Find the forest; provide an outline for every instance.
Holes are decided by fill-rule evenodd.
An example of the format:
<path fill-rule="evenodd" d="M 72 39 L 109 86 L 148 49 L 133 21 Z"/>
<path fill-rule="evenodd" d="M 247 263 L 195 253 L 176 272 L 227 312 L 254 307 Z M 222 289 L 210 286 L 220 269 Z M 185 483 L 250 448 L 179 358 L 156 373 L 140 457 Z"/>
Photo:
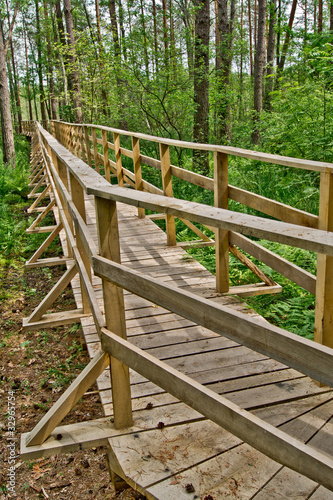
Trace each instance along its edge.
<path fill-rule="evenodd" d="M 0 192 L 3 198 L 24 197 L 25 149 L 19 136 L 22 120 L 60 120 L 78 123 L 94 123 L 165 137 L 202 143 L 224 144 L 312 160 L 332 162 L 333 121 L 332 78 L 333 4 L 319 0 L 226 0 L 150 0 L 82 0 L 7 0 L 1 2 L 0 71 L 0 101 L 3 161 L 1 169 Z M 275 167 L 240 159 L 230 161 L 229 174 L 231 183 L 298 208 L 318 214 L 318 173 Z M 303 335 L 312 336 L 314 311 L 314 297 L 265 266 L 263 270 L 284 286 L 282 295 L 249 299 L 249 304 L 274 322 Z M 180 166 L 209 176 L 213 175 L 212 156 L 175 150 L 173 161 Z M 314 274 L 317 260 L 312 253 L 267 242 L 261 243 Z M 244 266 L 231 255 L 231 283 L 240 284 L 252 279 Z M 13 251 L 12 236 L 6 225 L 12 223 L 10 213 L 2 203 L 3 225 L 9 243 L 2 243 L 4 253 Z M 191 250 L 210 270 L 216 269 L 212 248 Z M 198 190 L 185 195 L 196 201 L 211 202 Z M 179 226 L 179 238 L 189 239 L 187 228 Z M 175 186 L 175 196 L 183 197 L 182 188 Z"/>

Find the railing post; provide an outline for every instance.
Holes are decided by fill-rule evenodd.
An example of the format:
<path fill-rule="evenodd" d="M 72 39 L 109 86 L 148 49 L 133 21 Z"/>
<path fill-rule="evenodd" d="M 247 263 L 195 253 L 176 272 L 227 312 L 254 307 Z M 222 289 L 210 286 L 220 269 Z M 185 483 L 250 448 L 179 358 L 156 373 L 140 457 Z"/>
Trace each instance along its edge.
<path fill-rule="evenodd" d="M 316 299 L 314 340 L 326 346 L 333 348 L 333 257 L 318 253 L 317 262 Z M 319 214 L 319 221 L 318 228 L 325 231 L 333 231 L 333 174 L 329 172 L 320 173 L 320 191 Z"/>
<path fill-rule="evenodd" d="M 58 170 L 59 176 L 69 194 L 69 183 L 67 169 L 66 165 L 58 158 L 57 164 L 58 166 Z M 73 229 L 73 223 L 71 218 L 67 209 L 66 203 L 62 200 L 63 209 L 71 231 L 74 232 Z M 67 244 L 67 249 L 68 257 L 72 257 L 73 255 L 72 248 L 69 242 L 69 238 L 66 238 Z M 59 192 L 60 199 L 62 199 L 60 191 Z"/>
<path fill-rule="evenodd" d="M 91 168 L 92 166 L 92 164 L 91 149 L 89 135 L 87 126 L 84 126 L 84 133 L 86 149 L 88 163 Z"/>
<path fill-rule="evenodd" d="M 94 159 L 95 169 L 97 173 L 100 173 L 100 166 L 99 160 L 97 143 L 96 128 L 94 127 L 92 127 L 92 137 L 93 141 Z"/>
<path fill-rule="evenodd" d="M 116 202 L 101 198 L 95 197 L 96 214 L 99 248 L 100 255 L 110 260 L 120 263 L 119 231 L 118 226 Z M 132 415 L 129 371 L 128 367 L 120 362 L 116 359 L 111 357 L 110 367 L 114 417 L 115 428 L 122 428 L 132 426 Z M 122 338 L 126 339 L 126 329 L 123 290 L 107 280 L 103 279 L 102 281 L 106 326 L 109 330 L 118 335 Z"/>
<path fill-rule="evenodd" d="M 121 159 L 120 142 L 120 138 L 118 133 L 113 133 L 114 143 L 115 152 L 115 156 L 117 172 L 118 183 L 119 187 L 124 185 L 124 178 Z"/>
<path fill-rule="evenodd" d="M 140 146 L 139 139 L 133 136 L 132 137 L 132 144 L 133 160 L 135 179 L 135 189 L 138 190 L 143 191 L 142 172 L 141 165 Z M 144 218 L 145 216 L 145 209 L 143 208 L 138 208 L 138 214 L 139 218 Z"/>
<path fill-rule="evenodd" d="M 109 157 L 109 153 L 107 136 L 107 132 L 106 130 L 102 130 L 102 138 L 103 156 L 105 175 L 105 179 L 109 182 L 111 182 L 110 172 Z"/>
<path fill-rule="evenodd" d="M 70 179 L 71 197 L 74 204 L 85 223 L 86 221 L 86 216 L 84 196 L 84 191 L 82 187 L 78 181 L 70 171 L 69 175 Z M 76 230 L 75 238 L 76 236 L 76 243 L 84 265 L 91 282 L 91 269 L 90 262 L 84 247 L 79 234 Z M 90 308 L 89 303 L 86 295 L 85 290 L 80 280 L 81 291 L 83 310 L 84 313 L 90 313 Z"/>
<path fill-rule="evenodd" d="M 215 233 L 216 249 L 216 288 L 218 292 L 229 292 L 229 236 L 228 231 L 220 229 L 216 229 Z M 227 154 L 214 151 L 214 203 L 216 207 L 228 209 L 228 158 Z"/>
<path fill-rule="evenodd" d="M 84 131 L 84 127 L 83 125 L 79 127 L 80 149 L 81 147 L 81 158 L 85 163 L 86 161 L 86 153 L 85 148 Z"/>
<path fill-rule="evenodd" d="M 172 182 L 171 170 L 170 157 L 169 146 L 162 143 L 160 143 L 159 146 L 161 165 L 161 170 L 163 190 L 164 195 L 169 197 L 173 197 Z M 172 246 L 176 245 L 176 237 L 175 220 L 173 216 L 166 214 L 166 220 L 167 242 L 168 246 Z"/>

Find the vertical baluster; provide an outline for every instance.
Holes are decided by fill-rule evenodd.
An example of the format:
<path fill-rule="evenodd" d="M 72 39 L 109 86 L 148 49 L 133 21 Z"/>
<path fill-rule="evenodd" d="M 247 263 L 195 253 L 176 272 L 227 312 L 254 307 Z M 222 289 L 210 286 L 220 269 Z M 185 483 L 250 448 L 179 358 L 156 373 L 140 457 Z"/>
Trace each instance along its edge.
<path fill-rule="evenodd" d="M 329 347 L 333 348 L 333 257 L 322 254 L 318 254 L 317 261 L 316 301 L 315 316 L 315 325 L 314 340 Z M 329 172 L 320 174 L 320 192 L 319 221 L 318 228 L 327 231 L 333 231 L 333 174 Z"/>
<path fill-rule="evenodd" d="M 218 292 L 229 292 L 229 238 L 228 231 L 220 229 L 216 229 L 215 233 L 216 249 L 216 288 Z M 216 207 L 228 209 L 228 158 L 227 154 L 219 152 L 214 152 L 214 203 Z"/>
<path fill-rule="evenodd" d="M 90 167 L 92 167 L 92 163 L 91 148 L 90 141 L 89 137 L 88 128 L 87 126 L 84 126 L 84 134 L 86 149 L 88 163 Z"/>
<path fill-rule="evenodd" d="M 97 143 L 96 130 L 93 126 L 92 128 L 93 147 L 94 153 L 94 159 L 95 169 L 99 174 L 100 172 L 100 164 L 99 160 Z"/>
<path fill-rule="evenodd" d="M 109 153 L 107 136 L 107 132 L 106 130 L 102 130 L 102 138 L 103 154 L 103 158 L 105 174 L 105 179 L 109 182 L 111 182 L 110 177 L 110 172 L 109 157 Z"/>
<path fill-rule="evenodd" d="M 170 157 L 169 146 L 161 143 L 159 145 L 161 165 L 161 169 L 163 190 L 164 195 L 169 197 L 173 197 L 172 182 L 171 170 Z M 167 214 L 166 217 L 167 245 L 171 246 L 176 245 L 176 236 L 175 221 L 173 216 Z"/>
<path fill-rule="evenodd" d="M 132 137 L 132 142 L 133 160 L 135 179 L 135 186 L 136 190 L 138 190 L 143 191 L 142 172 L 141 165 L 140 146 L 139 139 L 133 136 Z M 138 208 L 138 214 L 139 218 L 144 218 L 145 216 L 145 209 L 141 208 Z"/>
<path fill-rule="evenodd" d="M 121 160 L 120 143 L 120 138 L 118 133 L 113 133 L 115 152 L 115 156 L 117 172 L 118 183 L 119 187 L 124 185 L 124 178 L 122 164 Z"/>

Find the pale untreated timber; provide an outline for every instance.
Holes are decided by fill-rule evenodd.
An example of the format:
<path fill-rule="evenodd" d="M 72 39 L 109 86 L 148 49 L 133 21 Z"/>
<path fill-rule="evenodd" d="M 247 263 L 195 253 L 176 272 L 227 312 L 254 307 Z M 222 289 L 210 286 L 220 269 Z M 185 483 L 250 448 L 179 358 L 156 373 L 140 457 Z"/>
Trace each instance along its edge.
<path fill-rule="evenodd" d="M 283 221 L 308 227 L 318 228 L 318 216 L 296 209 L 292 207 L 248 191 L 229 185 L 229 198 L 261 212 Z"/>
<path fill-rule="evenodd" d="M 216 290 L 221 293 L 228 292 L 229 288 L 229 232 L 218 227 L 215 232 L 215 240 L 216 244 L 215 248 L 216 258 Z M 228 155 L 214 151 L 214 206 L 228 210 Z"/>
<path fill-rule="evenodd" d="M 327 346 L 333 347 L 333 256 L 319 254 L 317 260 L 316 304 L 315 319 L 315 340 Z M 319 218 L 319 228 L 328 231 L 333 231 L 333 177 L 332 173 L 322 173 L 320 177 L 320 195 Z"/>
<path fill-rule="evenodd" d="M 173 197 L 172 184 L 172 179 L 170 167 L 170 156 L 169 147 L 164 144 L 160 143 L 159 148 L 160 152 L 163 192 L 165 196 L 169 197 Z M 170 246 L 176 245 L 176 235 L 175 222 L 174 217 L 167 213 L 166 216 L 166 224 L 167 240 L 167 244 Z"/>
<path fill-rule="evenodd" d="M 51 233 L 41 245 L 29 260 L 28 262 L 29 264 L 37 261 L 38 257 L 39 258 L 52 242 L 58 235 L 62 229 L 64 225 L 60 222 L 53 230 Z"/>
<path fill-rule="evenodd" d="M 169 310 L 248 347 L 273 358 L 327 385 L 333 386 L 333 350 L 279 328 L 222 305 L 217 304 L 192 293 L 170 285 L 164 284 L 153 278 L 142 275 L 135 271 L 101 257 L 93 257 L 93 268 L 96 274 L 116 284 Z"/>
<path fill-rule="evenodd" d="M 105 369 L 109 364 L 110 360 L 109 355 L 104 352 L 100 351 L 83 370 L 46 414 L 29 434 L 26 441 L 27 446 L 42 444 L 47 438 L 53 430 L 69 412 L 77 402 L 91 386 L 95 382 L 97 378 Z"/>
<path fill-rule="evenodd" d="M 315 295 L 316 283 L 316 276 L 313 275 L 264 247 L 256 242 L 236 233 L 230 232 L 230 242 L 251 255 L 261 262 L 267 265 L 311 293 Z"/>
<path fill-rule="evenodd" d="M 42 315 L 46 313 L 49 308 L 55 301 L 67 286 L 73 278 L 77 273 L 77 267 L 75 262 L 63 275 L 53 287 L 50 291 L 28 318 L 27 320 L 29 323 L 38 321 L 42 316 Z"/>
<path fill-rule="evenodd" d="M 312 228 L 308 228 L 278 221 L 274 221 L 263 218 L 208 206 L 197 203 L 140 192 L 114 186 L 110 187 L 96 187 L 91 183 L 86 192 L 107 199 L 123 202 L 133 206 L 140 206 L 146 209 L 198 222 L 204 225 L 233 231 L 252 236 L 306 249 L 312 251 L 333 255 L 333 233 Z"/>
<path fill-rule="evenodd" d="M 326 487 L 333 489 L 333 460 L 327 456 L 285 433 L 246 411 L 174 369 L 105 329 L 102 329 L 102 346 L 112 356 L 127 364 L 133 369 L 188 405 L 198 411 L 211 420 L 271 458 L 319 482 Z"/>
<path fill-rule="evenodd" d="M 116 262 L 120 262 L 119 234 L 116 203 L 112 201 L 106 200 L 99 198 L 95 198 L 99 251 L 101 255 Z M 116 428 L 130 427 L 133 423 L 132 416 L 130 380 L 128 367 L 117 360 L 111 357 L 110 367 L 112 395 L 114 404 L 114 419 Z M 126 331 L 125 312 L 123 290 L 119 287 L 103 279 L 102 284 L 106 326 L 123 338 L 126 338 Z"/>
<path fill-rule="evenodd" d="M 333 171 L 333 167 L 332 163 L 307 160 L 288 157 L 260 152 L 242 149 L 229 146 L 204 144 L 184 141 L 181 141 L 168 138 L 163 138 L 140 133 L 135 133 L 119 129 L 103 126 L 98 126 L 98 129 L 113 132 L 127 136 L 134 136 L 140 139 L 158 143 L 163 143 L 170 146 L 178 147 L 188 149 L 194 149 L 206 151 L 216 151 L 230 155 L 261 161 L 274 164 L 321 172 Z M 92 127 L 97 127 L 96 125 L 90 124 L 85 125 Z"/>
<path fill-rule="evenodd" d="M 77 248 L 73 247 L 73 255 L 75 259 L 78 271 L 80 275 L 81 281 L 81 285 L 84 289 L 89 305 L 92 314 L 94 319 L 95 326 L 97 330 L 97 333 L 100 333 L 100 328 L 106 326 L 105 319 L 102 313 L 100 308 L 95 294 L 95 290 L 91 282 L 91 278 L 88 274 L 85 266 L 83 262 L 80 254 Z"/>

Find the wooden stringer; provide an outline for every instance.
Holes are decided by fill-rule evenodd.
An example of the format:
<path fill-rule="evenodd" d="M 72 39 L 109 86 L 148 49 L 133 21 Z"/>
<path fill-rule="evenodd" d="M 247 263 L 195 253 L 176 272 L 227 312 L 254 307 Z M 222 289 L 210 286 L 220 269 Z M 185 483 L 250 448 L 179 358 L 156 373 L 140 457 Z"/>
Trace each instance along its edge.
<path fill-rule="evenodd" d="M 83 313 L 83 309 L 78 309 L 46 314 L 52 305 L 64 290 L 77 273 L 78 269 L 75 261 L 67 270 L 42 301 L 36 308 L 28 318 L 23 318 L 23 330 L 34 330 L 44 328 L 76 323 L 80 321 L 80 318 L 87 316 Z"/>

